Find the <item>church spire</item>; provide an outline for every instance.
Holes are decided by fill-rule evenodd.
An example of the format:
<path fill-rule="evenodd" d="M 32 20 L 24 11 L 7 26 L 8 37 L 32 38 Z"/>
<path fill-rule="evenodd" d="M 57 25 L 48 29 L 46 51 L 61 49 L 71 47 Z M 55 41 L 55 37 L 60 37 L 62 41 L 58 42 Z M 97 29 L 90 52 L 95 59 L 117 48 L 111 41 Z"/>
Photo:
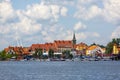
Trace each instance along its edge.
<path fill-rule="evenodd" d="M 73 44 L 76 44 L 76 37 L 74 32 L 72 43 L 73 41 Z"/>

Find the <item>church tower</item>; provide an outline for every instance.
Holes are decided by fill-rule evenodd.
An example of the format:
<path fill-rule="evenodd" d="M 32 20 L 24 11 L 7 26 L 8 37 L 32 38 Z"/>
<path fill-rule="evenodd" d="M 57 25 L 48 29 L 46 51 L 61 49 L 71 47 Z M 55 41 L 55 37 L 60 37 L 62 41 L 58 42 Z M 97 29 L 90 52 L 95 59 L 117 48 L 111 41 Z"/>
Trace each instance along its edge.
<path fill-rule="evenodd" d="M 76 37 L 74 32 L 72 43 L 73 41 L 73 45 L 77 44 L 76 43 Z"/>

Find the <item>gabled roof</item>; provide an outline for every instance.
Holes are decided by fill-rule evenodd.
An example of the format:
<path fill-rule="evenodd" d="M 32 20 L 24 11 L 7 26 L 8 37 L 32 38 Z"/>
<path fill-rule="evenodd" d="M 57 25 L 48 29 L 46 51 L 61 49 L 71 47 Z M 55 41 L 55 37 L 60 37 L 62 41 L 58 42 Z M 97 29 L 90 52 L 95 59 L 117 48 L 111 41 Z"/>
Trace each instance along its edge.
<path fill-rule="evenodd" d="M 83 50 L 88 48 L 87 44 L 86 44 L 82 42 L 76 45 L 76 47 L 77 50 Z"/>
<path fill-rule="evenodd" d="M 32 44 L 30 48 L 31 50 L 40 49 L 44 49 L 45 48 L 45 44 Z"/>
<path fill-rule="evenodd" d="M 72 40 L 55 40 L 54 42 L 56 47 L 61 48 L 72 48 L 73 44 L 72 46 Z"/>
<path fill-rule="evenodd" d="M 86 44 L 82 42 L 76 45 L 82 47 L 87 47 L 87 44 Z"/>
<path fill-rule="evenodd" d="M 89 50 L 93 50 L 97 48 L 98 47 L 100 46 L 94 45 L 90 46 L 86 49 Z"/>
<path fill-rule="evenodd" d="M 45 43 L 45 47 L 47 48 L 44 48 L 48 51 L 50 49 L 56 50 L 55 44 L 53 43 Z"/>
<path fill-rule="evenodd" d="M 9 47 L 4 49 L 7 53 L 8 51 L 12 50 L 17 54 L 29 54 L 29 47 L 23 47 L 19 46 L 21 47 L 15 46 L 16 47 L 10 46 Z"/>

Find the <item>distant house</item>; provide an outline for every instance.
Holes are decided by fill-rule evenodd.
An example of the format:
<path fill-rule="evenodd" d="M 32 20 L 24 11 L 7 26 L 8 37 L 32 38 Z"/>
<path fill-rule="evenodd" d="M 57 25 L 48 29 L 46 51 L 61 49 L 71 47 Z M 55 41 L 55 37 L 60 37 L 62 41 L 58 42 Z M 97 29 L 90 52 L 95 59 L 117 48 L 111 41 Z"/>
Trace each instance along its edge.
<path fill-rule="evenodd" d="M 100 46 L 96 45 L 92 45 L 88 47 L 86 51 L 86 55 L 95 56 L 97 54 L 101 55 L 101 54 L 105 53 L 105 48 L 101 48 Z"/>
<path fill-rule="evenodd" d="M 4 49 L 7 54 L 15 54 L 22 55 L 26 55 L 30 54 L 29 51 L 29 47 L 23 47 L 19 46 L 21 47 L 14 46 L 16 47 L 10 46 L 9 47 Z"/>
<path fill-rule="evenodd" d="M 45 44 L 33 44 L 30 46 L 30 50 L 31 54 L 34 54 L 37 49 L 40 49 L 45 50 Z"/>
<path fill-rule="evenodd" d="M 50 49 L 54 50 L 55 53 L 57 50 L 57 49 L 54 43 L 45 43 L 45 47 L 44 52 L 48 52 Z"/>
<path fill-rule="evenodd" d="M 113 54 L 118 55 L 116 54 L 120 54 L 120 45 L 114 44 L 113 47 Z"/>
<path fill-rule="evenodd" d="M 55 51 L 53 52 L 63 52 L 65 50 L 70 50 L 70 52 L 73 47 L 72 42 L 73 41 L 67 40 L 56 40 L 52 43 L 38 44 L 32 44 L 30 48 L 30 50 L 34 53 L 36 49 L 42 49 L 44 53 L 45 52 L 47 52 L 51 49 Z"/>
<path fill-rule="evenodd" d="M 57 52 L 62 52 L 66 50 L 72 51 L 70 50 L 73 48 L 72 41 L 68 40 L 56 40 L 55 39 L 54 44 L 57 50 Z"/>
<path fill-rule="evenodd" d="M 77 55 L 82 55 L 80 54 L 85 55 L 86 53 L 86 49 L 88 48 L 87 44 L 86 44 L 82 42 L 76 45 Z"/>

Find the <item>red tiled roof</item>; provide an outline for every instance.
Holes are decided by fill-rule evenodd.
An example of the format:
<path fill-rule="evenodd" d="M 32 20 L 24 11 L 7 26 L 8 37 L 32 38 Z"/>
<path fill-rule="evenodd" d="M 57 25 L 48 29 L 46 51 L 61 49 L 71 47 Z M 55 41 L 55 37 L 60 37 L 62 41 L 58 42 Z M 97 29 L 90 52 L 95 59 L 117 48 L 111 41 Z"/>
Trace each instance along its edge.
<path fill-rule="evenodd" d="M 9 51 L 9 48 L 6 48 L 4 49 L 6 53 L 7 52 Z"/>
<path fill-rule="evenodd" d="M 16 54 L 29 54 L 29 47 L 16 47 L 18 46 L 14 47 L 10 46 L 9 47 L 4 49 L 7 53 L 9 50 L 13 50 Z"/>
<path fill-rule="evenodd" d="M 32 44 L 30 48 L 31 50 L 40 49 L 45 49 L 45 44 Z"/>
<path fill-rule="evenodd" d="M 71 48 L 73 47 L 72 42 L 71 40 L 55 40 L 54 42 L 56 47 L 61 48 L 61 47 L 66 48 L 66 47 Z"/>
<path fill-rule="evenodd" d="M 50 49 L 56 50 L 55 44 L 53 43 L 45 43 L 45 47 L 47 48 L 44 48 L 48 51 Z"/>
<path fill-rule="evenodd" d="M 55 52 L 57 49 L 58 48 L 72 48 L 73 46 L 72 41 L 70 40 L 55 40 L 54 43 L 50 43 L 40 44 L 32 44 L 30 48 L 32 50 L 38 49 L 42 48 L 40 49 L 45 49 L 47 52 L 49 49 L 53 49 Z"/>

